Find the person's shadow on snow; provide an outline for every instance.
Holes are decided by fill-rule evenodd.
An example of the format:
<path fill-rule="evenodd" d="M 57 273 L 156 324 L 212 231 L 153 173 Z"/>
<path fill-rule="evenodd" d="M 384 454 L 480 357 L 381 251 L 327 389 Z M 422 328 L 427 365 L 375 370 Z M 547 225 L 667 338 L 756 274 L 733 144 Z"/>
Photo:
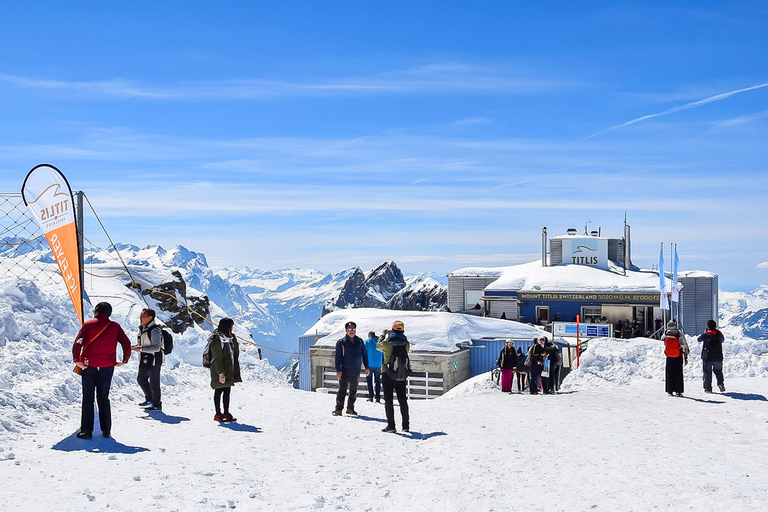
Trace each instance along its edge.
<path fill-rule="evenodd" d="M 720 400 L 713 400 L 697 398 L 692 397 L 690 396 L 684 395 L 680 397 L 677 398 L 681 398 L 697 402 L 711 404 L 723 404 L 727 402 Z"/>
<path fill-rule="evenodd" d="M 141 452 L 150 451 L 146 448 L 126 445 L 119 442 L 112 438 L 103 438 L 100 433 L 94 433 L 95 437 L 89 440 L 75 438 L 77 431 L 53 445 L 52 449 L 66 452 L 81 451 L 85 451 L 93 453 L 110 453 L 133 454 Z"/>
<path fill-rule="evenodd" d="M 410 434 L 401 432 L 398 434 L 406 438 L 411 438 L 417 440 L 426 440 L 435 437 L 443 436 L 447 435 L 446 433 L 441 431 L 424 434 L 417 432 L 411 431 Z"/>
<path fill-rule="evenodd" d="M 169 424 L 178 424 L 185 421 L 190 421 L 190 419 L 185 417 L 171 416 L 166 414 L 162 411 L 145 411 L 147 415 L 141 418 L 147 420 L 149 419 L 156 420 L 162 423 Z"/>
<path fill-rule="evenodd" d="M 722 394 L 734 399 L 752 401 L 768 401 L 768 399 L 764 396 L 759 394 L 727 392 Z"/>
<path fill-rule="evenodd" d="M 250 425 L 234 422 L 220 422 L 219 426 L 233 431 L 242 432 L 257 433 L 261 433 L 261 430 L 257 427 Z"/>
<path fill-rule="evenodd" d="M 388 421 L 384 418 L 380 418 L 372 417 L 364 415 L 358 415 L 356 416 L 348 416 L 350 417 L 358 419 L 365 421 L 369 421 L 380 422 L 386 423 Z"/>

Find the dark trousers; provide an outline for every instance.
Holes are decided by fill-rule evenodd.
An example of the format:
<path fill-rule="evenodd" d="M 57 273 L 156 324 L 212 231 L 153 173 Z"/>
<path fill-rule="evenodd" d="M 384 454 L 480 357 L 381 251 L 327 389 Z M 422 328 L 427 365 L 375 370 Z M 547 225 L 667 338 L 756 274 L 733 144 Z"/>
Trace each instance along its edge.
<path fill-rule="evenodd" d="M 214 394 L 214 402 L 216 414 L 221 414 L 222 410 L 220 404 L 223 400 L 223 410 L 225 414 L 229 412 L 230 403 L 231 387 L 224 387 L 215 389 Z"/>
<path fill-rule="evenodd" d="M 339 390 L 336 399 L 336 410 L 340 411 L 343 409 L 344 401 L 348 390 L 349 390 L 348 409 L 354 410 L 354 406 L 358 387 L 359 375 L 359 371 L 357 372 L 343 372 L 340 380 L 339 381 Z"/>
<path fill-rule="evenodd" d="M 724 387 L 724 378 L 722 370 L 722 361 L 711 361 L 713 362 L 702 361 L 703 379 L 703 386 L 705 390 L 710 391 L 712 390 L 712 372 L 714 372 L 719 387 Z"/>
<path fill-rule="evenodd" d="M 82 402 L 80 432 L 92 433 L 94 426 L 94 398 L 97 403 L 100 427 L 103 434 L 109 434 L 111 431 L 111 411 L 109 397 L 111 382 L 114 371 L 114 367 L 106 367 L 102 368 L 88 367 L 81 372 L 83 397 Z"/>
<path fill-rule="evenodd" d="M 381 367 L 371 367 L 369 373 L 366 378 L 368 391 L 368 397 L 372 399 L 375 398 L 378 402 L 381 397 Z M 375 384 L 375 397 L 374 394 L 374 382 Z"/>
<path fill-rule="evenodd" d="M 673 358 L 671 357 L 666 357 L 665 382 L 665 391 L 668 393 L 684 393 L 684 380 L 683 367 L 684 360 L 683 356 Z"/>
<path fill-rule="evenodd" d="M 407 402 L 406 381 L 397 382 L 393 380 L 385 373 L 382 377 L 382 382 L 385 405 L 385 410 L 387 421 L 387 427 L 395 429 L 394 409 L 394 405 L 393 401 L 394 393 L 396 393 L 402 418 L 402 425 L 403 429 L 409 429 L 409 411 Z"/>
<path fill-rule="evenodd" d="M 530 366 L 530 381 L 529 386 L 531 394 L 537 394 L 539 391 L 539 386 L 541 379 L 541 373 L 543 369 L 542 365 L 535 362 Z"/>
<path fill-rule="evenodd" d="M 161 407 L 160 373 L 162 365 L 162 352 L 154 354 L 141 353 L 137 381 L 144 394 L 145 400 L 150 401 L 157 407 Z"/>
<path fill-rule="evenodd" d="M 559 386 L 559 372 L 560 366 L 551 362 L 550 365 L 550 376 L 547 382 L 547 387 L 544 389 L 550 393 L 554 393 Z"/>

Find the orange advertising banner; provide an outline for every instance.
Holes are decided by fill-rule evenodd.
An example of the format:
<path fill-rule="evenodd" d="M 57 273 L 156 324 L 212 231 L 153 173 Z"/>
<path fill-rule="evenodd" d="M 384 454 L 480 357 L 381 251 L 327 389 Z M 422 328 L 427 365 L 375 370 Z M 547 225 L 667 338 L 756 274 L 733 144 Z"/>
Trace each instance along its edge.
<path fill-rule="evenodd" d="M 70 186 L 62 173 L 52 165 L 42 164 L 30 170 L 22 186 L 22 196 L 30 212 L 44 233 L 57 263 L 79 321 L 83 323 L 82 283 L 80 281 L 80 270 L 81 266 L 74 209 L 74 202 Z"/>

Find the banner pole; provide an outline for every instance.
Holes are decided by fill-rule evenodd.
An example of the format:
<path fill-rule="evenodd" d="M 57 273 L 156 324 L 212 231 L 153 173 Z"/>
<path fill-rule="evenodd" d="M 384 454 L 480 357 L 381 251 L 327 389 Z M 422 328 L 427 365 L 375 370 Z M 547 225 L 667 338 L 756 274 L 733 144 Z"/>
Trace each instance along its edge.
<path fill-rule="evenodd" d="M 83 191 L 78 191 L 74 193 L 76 205 L 76 228 L 78 244 L 78 249 L 80 265 L 79 272 L 81 287 L 81 309 L 82 311 L 83 297 L 85 293 L 84 286 L 84 203 L 83 199 L 84 193 Z"/>

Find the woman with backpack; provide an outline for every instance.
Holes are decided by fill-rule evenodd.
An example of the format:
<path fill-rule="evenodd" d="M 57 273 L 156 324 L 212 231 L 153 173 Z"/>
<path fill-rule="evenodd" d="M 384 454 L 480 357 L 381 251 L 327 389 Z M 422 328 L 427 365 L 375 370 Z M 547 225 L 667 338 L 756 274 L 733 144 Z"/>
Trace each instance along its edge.
<path fill-rule="evenodd" d="M 214 390 L 214 398 L 215 412 L 214 421 L 225 422 L 237 421 L 229 412 L 231 387 L 237 382 L 242 382 L 239 363 L 239 344 L 233 332 L 234 322 L 231 318 L 223 318 L 219 323 L 217 329 L 209 336 L 210 352 L 210 362 L 211 386 Z M 223 400 L 223 413 L 220 405 Z"/>
<path fill-rule="evenodd" d="M 403 432 L 409 432 L 409 411 L 407 400 L 406 380 L 410 370 L 410 365 L 408 355 L 410 344 L 404 333 L 404 322 L 397 320 L 393 322 L 391 331 L 385 329 L 378 342 L 376 348 L 383 353 L 382 370 L 382 384 L 384 396 L 387 425 L 382 431 L 389 433 L 396 433 L 394 413 L 394 394 L 396 392 L 402 418 L 402 428 Z"/>
<path fill-rule="evenodd" d="M 665 381 L 665 391 L 671 396 L 675 394 L 680 397 L 684 391 L 684 381 L 683 368 L 688 362 L 689 347 L 684 335 L 678 328 L 675 320 L 670 320 L 664 334 L 665 354 L 666 358 Z"/>

